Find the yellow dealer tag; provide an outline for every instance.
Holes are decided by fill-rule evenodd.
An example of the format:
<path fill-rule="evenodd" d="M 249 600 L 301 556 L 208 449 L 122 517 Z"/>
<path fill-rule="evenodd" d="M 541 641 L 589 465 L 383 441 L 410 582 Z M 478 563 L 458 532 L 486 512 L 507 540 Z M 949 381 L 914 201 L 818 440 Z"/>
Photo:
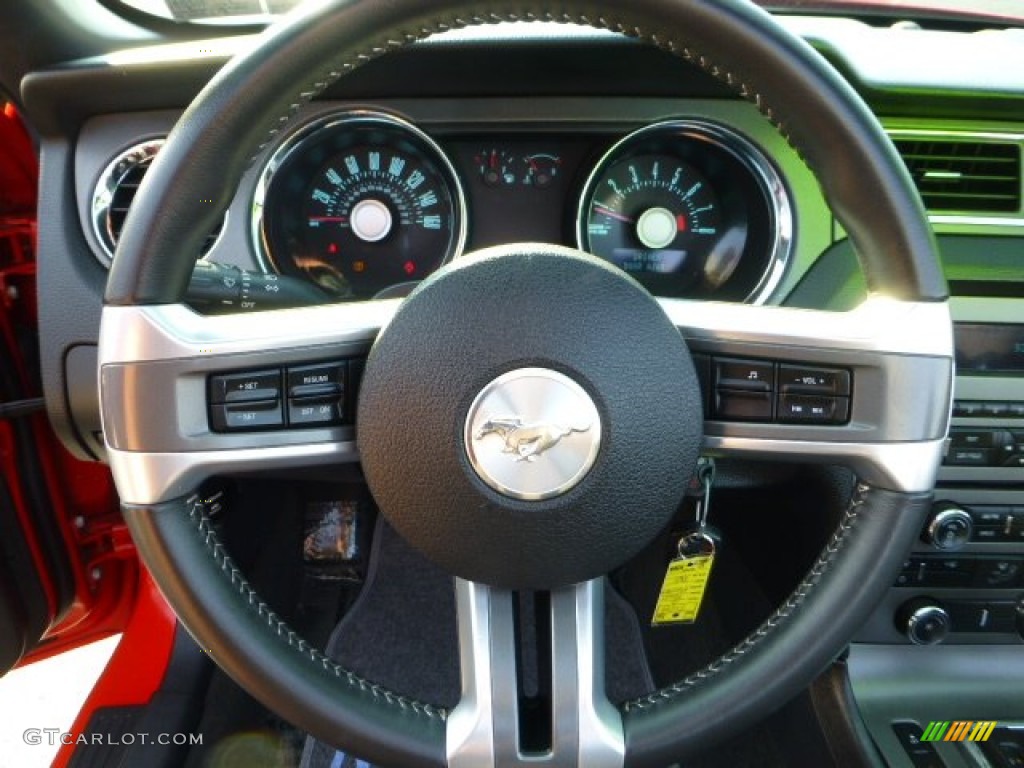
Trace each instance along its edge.
<path fill-rule="evenodd" d="M 677 623 L 691 623 L 695 621 L 699 612 L 709 579 L 714 558 L 714 550 L 708 553 L 673 559 L 669 564 L 659 595 L 652 620 L 652 626 Z"/>

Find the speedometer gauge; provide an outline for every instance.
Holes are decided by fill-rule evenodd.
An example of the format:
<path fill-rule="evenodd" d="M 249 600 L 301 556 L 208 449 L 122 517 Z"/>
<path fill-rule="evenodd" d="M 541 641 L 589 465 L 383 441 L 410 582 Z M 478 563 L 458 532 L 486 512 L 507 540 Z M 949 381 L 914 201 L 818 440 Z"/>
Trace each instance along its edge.
<path fill-rule="evenodd" d="M 790 208 L 781 180 L 763 155 L 745 139 L 714 124 L 676 121 L 657 124 L 631 134 L 611 148 L 593 170 L 582 194 L 578 217 L 579 247 L 624 269 L 658 296 L 764 301 L 778 282 L 788 257 L 792 228 Z"/>
<path fill-rule="evenodd" d="M 352 112 L 323 119 L 307 128 L 275 154 L 263 175 L 255 202 L 257 214 L 254 230 L 259 250 L 270 268 L 281 273 L 308 278 L 335 298 L 349 300 L 401 294 L 462 250 L 466 234 L 464 197 L 453 167 L 439 147 L 424 132 L 395 117 L 380 113 Z"/>

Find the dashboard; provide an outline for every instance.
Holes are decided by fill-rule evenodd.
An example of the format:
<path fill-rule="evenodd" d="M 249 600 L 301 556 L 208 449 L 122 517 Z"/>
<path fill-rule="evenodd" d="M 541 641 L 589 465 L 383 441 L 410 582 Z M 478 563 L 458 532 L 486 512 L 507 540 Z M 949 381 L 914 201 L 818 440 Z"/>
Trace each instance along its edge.
<path fill-rule="evenodd" d="M 304 107 L 256 154 L 232 199 L 209 202 L 224 212 L 196 259 L 255 274 L 291 278 L 314 288 L 329 302 L 404 295 L 442 265 L 492 244 L 534 240 L 584 249 L 625 270 L 657 296 L 840 309 L 853 308 L 866 294 L 856 257 L 807 166 L 756 107 L 738 100 L 702 73 L 664 54 L 603 34 L 580 33 L 551 46 L 544 35 L 515 31 L 502 44 L 446 35 L 371 63 Z M 875 28 L 854 22 L 796 17 L 786 22 L 834 61 L 875 108 L 918 184 L 938 236 L 958 328 L 958 366 L 950 450 L 940 474 L 933 517 L 885 602 L 857 638 L 850 665 L 868 728 L 892 765 L 914 765 L 893 723 L 946 717 L 922 679 L 937 681 L 974 707 L 970 716 L 1024 720 L 1019 691 L 1024 672 L 1014 615 L 1024 596 L 1024 397 L 1024 85 L 1024 43 L 1009 33 L 960 34 Z M 224 57 L 161 58 L 158 50 L 147 61 L 99 62 L 30 76 L 23 87 L 29 108 L 54 118 L 41 124 L 44 165 L 40 233 L 40 291 L 63 302 L 41 302 L 48 407 L 59 434 L 84 457 L 100 458 L 103 450 L 95 388 L 95 342 L 105 276 L 133 193 L 183 109 Z M 958 670 L 971 667 L 982 644 L 999 660 L 1000 674 L 967 680 Z M 951 748 L 938 750 L 948 766 L 971 765 Z M 956 71 L 943 60 L 943 51 L 956 51 Z M 99 99 L 76 93 L 84 82 Z M 891 679 L 906 680 L 900 691 L 884 684 Z"/>
<path fill-rule="evenodd" d="M 629 105 L 632 118 L 618 118 L 618 103 L 590 104 L 591 120 L 571 123 L 569 105 L 554 103 L 531 104 L 529 117 L 550 120 L 541 128 L 523 116 L 520 126 L 506 116 L 499 125 L 487 123 L 490 105 L 479 101 L 480 118 L 438 125 L 423 107 L 444 111 L 445 104 L 332 104 L 313 107 L 259 157 L 224 218 L 210 234 L 199 257 L 305 281 L 319 288 L 325 300 L 346 301 L 404 295 L 423 278 L 465 252 L 513 241 L 554 242 L 588 251 L 627 271 L 657 296 L 760 302 L 768 301 L 788 270 L 794 244 L 793 199 L 783 175 L 795 173 L 797 163 L 782 153 L 783 169 L 766 154 L 780 155 L 779 146 L 761 149 L 766 124 L 756 111 L 715 104 L 677 106 L 643 100 Z M 101 264 L 108 266 L 129 206 L 172 121 L 148 115 L 96 120 L 87 125 L 77 169 L 79 214 Z"/>

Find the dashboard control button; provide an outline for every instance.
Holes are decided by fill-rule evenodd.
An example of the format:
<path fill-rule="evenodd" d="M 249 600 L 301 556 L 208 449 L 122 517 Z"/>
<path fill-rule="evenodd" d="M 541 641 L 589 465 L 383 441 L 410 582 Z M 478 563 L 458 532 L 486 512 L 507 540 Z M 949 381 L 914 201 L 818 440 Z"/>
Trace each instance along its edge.
<path fill-rule="evenodd" d="M 987 466 L 990 462 L 990 450 L 978 448 L 967 448 L 951 446 L 943 462 L 947 465 L 968 466 Z"/>
<path fill-rule="evenodd" d="M 343 420 L 343 401 L 339 395 L 325 398 L 318 397 L 308 398 L 291 398 L 288 403 L 288 419 L 291 426 L 334 425 L 341 424 Z"/>
<path fill-rule="evenodd" d="M 848 371 L 841 369 L 822 368 L 785 364 L 780 364 L 778 375 L 778 390 L 783 393 L 818 395 L 845 396 L 850 395 L 850 375 Z"/>
<path fill-rule="evenodd" d="M 288 368 L 287 375 L 288 394 L 290 398 L 336 395 L 343 394 L 346 377 L 346 364 L 343 360 L 334 362 Z"/>
<path fill-rule="evenodd" d="M 957 600 L 948 602 L 946 608 L 950 617 L 952 631 L 974 633 L 1014 633 L 1014 603 L 1009 601 Z"/>
<path fill-rule="evenodd" d="M 211 420 L 213 430 L 218 432 L 263 429 L 283 426 L 283 417 L 280 399 L 253 402 L 215 404 L 211 405 Z"/>
<path fill-rule="evenodd" d="M 277 369 L 249 372 L 212 375 L 209 380 L 209 401 L 215 404 L 222 403 L 245 402 L 274 399 L 280 397 L 281 379 L 281 371 Z"/>
<path fill-rule="evenodd" d="M 1008 518 L 1011 514 L 1011 508 L 1007 506 L 997 505 L 972 505 L 971 512 L 974 522 L 980 526 L 1003 526 Z"/>
<path fill-rule="evenodd" d="M 956 401 L 954 405 L 954 415 L 964 417 L 977 417 L 982 415 L 982 403 L 978 401 Z"/>
<path fill-rule="evenodd" d="M 1009 531 L 1009 540 L 1017 542 L 1024 542 L 1024 507 L 1012 507 L 1010 510 L 1011 521 Z"/>
<path fill-rule="evenodd" d="M 715 358 L 715 375 L 716 387 L 720 389 L 757 391 L 762 392 L 769 392 L 774 390 L 774 363 L 767 361 L 725 358 Z"/>
<path fill-rule="evenodd" d="M 1019 536 L 1019 528 L 1024 521 L 1018 521 L 1014 516 L 1011 507 L 995 506 L 973 507 L 973 515 L 975 523 L 975 531 L 972 537 L 973 541 L 1005 542 L 1016 540 Z"/>
<path fill-rule="evenodd" d="M 1017 451 L 1004 458 L 1001 465 L 1002 467 L 1013 468 L 1024 468 L 1024 451 Z"/>
<path fill-rule="evenodd" d="M 916 645 L 934 645 L 942 642 L 950 631 L 951 621 L 949 614 L 937 601 L 926 597 L 912 599 L 903 604 L 896 612 L 895 621 L 897 629 Z"/>
<path fill-rule="evenodd" d="M 911 558 L 904 562 L 903 567 L 896 581 L 896 586 L 902 587 L 923 585 L 925 581 L 927 565 L 925 558 Z"/>
<path fill-rule="evenodd" d="M 981 415 L 987 417 L 1002 417 L 1009 415 L 1009 403 L 992 401 L 983 401 L 981 404 Z"/>
<path fill-rule="evenodd" d="M 849 415 L 849 399 L 840 397 L 824 397 L 804 395 L 779 395 L 778 419 L 782 422 L 799 423 L 834 424 L 845 423 Z"/>
<path fill-rule="evenodd" d="M 926 560 L 925 573 L 920 586 L 939 587 L 969 587 L 975 575 L 976 560 L 968 558 L 954 558 L 930 558 Z"/>
<path fill-rule="evenodd" d="M 730 420 L 764 422 L 772 420 L 772 412 L 773 398 L 771 392 L 759 392 L 719 390 L 715 393 L 715 417 Z"/>
<path fill-rule="evenodd" d="M 951 447 L 968 448 L 978 448 L 989 449 L 996 445 L 999 432 L 995 430 L 985 429 L 961 428 L 954 428 L 950 433 Z"/>
<path fill-rule="evenodd" d="M 914 722 L 893 722 L 892 728 L 911 763 L 915 768 L 945 768 L 945 764 L 938 755 L 931 743 L 922 741 L 923 731 L 920 725 Z"/>
<path fill-rule="evenodd" d="M 975 575 L 975 586 L 998 588 L 1012 587 L 1018 585 L 1024 572 L 1024 559 L 1010 557 L 979 560 Z"/>
<path fill-rule="evenodd" d="M 965 509 L 951 502 L 938 502 L 933 506 L 933 510 L 922 536 L 923 540 L 937 549 L 947 551 L 959 549 L 970 540 L 973 529 L 973 520 L 971 514 Z"/>

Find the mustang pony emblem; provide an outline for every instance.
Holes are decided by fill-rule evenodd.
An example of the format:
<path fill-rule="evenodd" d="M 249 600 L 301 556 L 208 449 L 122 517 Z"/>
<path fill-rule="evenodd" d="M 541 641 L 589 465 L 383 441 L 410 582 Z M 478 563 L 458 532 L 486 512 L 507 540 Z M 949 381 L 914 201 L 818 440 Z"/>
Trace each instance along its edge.
<path fill-rule="evenodd" d="M 503 453 L 515 454 L 517 461 L 526 461 L 531 462 L 558 443 L 562 438 L 573 432 L 587 432 L 591 424 L 570 426 L 545 422 L 525 423 L 520 417 L 490 417 L 479 427 L 474 435 L 474 440 L 479 440 L 491 434 L 498 434 L 504 441 Z"/>

